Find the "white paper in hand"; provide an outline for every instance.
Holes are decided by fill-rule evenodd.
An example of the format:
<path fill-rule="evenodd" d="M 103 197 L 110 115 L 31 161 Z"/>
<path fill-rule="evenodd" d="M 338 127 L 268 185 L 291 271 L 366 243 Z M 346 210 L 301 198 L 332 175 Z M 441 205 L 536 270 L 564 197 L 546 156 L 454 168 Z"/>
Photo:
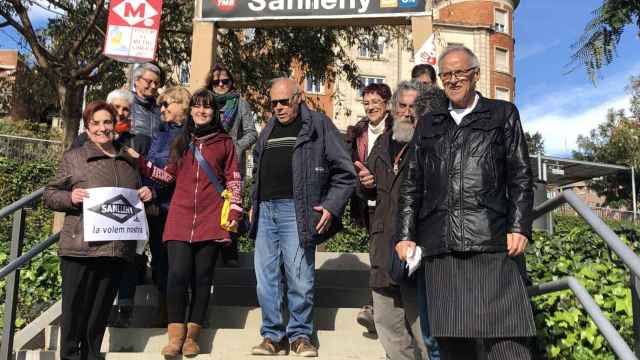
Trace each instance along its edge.
<path fill-rule="evenodd" d="M 420 266 L 422 258 L 422 249 L 420 246 L 416 246 L 415 249 L 409 248 L 406 255 L 406 266 L 408 270 L 408 276 L 411 276 L 416 270 Z"/>
<path fill-rule="evenodd" d="M 83 201 L 83 211 L 84 241 L 142 240 L 148 240 L 148 226 L 146 220 L 145 210 L 136 190 L 132 189 L 112 187 L 88 188 L 90 196 Z"/>

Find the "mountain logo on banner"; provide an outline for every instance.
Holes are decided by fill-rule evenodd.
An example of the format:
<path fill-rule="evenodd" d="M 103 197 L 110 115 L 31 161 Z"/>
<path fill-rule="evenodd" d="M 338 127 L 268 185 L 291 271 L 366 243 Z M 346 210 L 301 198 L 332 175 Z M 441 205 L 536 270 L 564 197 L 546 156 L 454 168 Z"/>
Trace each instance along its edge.
<path fill-rule="evenodd" d="M 143 210 L 133 206 L 123 195 L 119 195 L 87 209 L 91 211 L 123 224 Z"/>
<path fill-rule="evenodd" d="M 221 12 L 225 13 L 229 13 L 233 11 L 236 7 L 239 0 L 211 0 Z"/>
<path fill-rule="evenodd" d="M 113 11 L 131 26 L 133 26 L 143 21 L 145 26 L 152 26 L 153 22 L 152 18 L 158 14 L 157 10 L 145 0 L 125 0 L 113 8 Z"/>

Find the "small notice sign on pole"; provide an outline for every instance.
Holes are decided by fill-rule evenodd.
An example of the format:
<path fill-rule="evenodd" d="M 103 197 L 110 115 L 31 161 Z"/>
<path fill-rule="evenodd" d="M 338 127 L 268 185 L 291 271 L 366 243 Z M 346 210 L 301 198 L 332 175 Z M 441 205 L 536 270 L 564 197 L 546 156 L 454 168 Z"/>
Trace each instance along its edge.
<path fill-rule="evenodd" d="M 116 60 L 126 62 L 142 62 L 155 60 L 162 8 L 162 0 L 112 0 L 110 3 L 106 37 L 103 54 Z"/>

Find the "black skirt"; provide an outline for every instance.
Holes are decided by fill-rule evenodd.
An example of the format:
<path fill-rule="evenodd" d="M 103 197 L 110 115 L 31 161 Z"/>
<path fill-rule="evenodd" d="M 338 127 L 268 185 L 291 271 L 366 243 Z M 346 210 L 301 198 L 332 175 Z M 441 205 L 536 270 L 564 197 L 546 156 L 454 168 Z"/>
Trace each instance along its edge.
<path fill-rule="evenodd" d="M 488 338 L 507 337 L 526 337 L 535 336 L 536 332 L 530 301 L 515 261 L 505 253 L 457 253 L 424 258 L 424 265 L 427 305 L 432 336 L 439 337 Z"/>

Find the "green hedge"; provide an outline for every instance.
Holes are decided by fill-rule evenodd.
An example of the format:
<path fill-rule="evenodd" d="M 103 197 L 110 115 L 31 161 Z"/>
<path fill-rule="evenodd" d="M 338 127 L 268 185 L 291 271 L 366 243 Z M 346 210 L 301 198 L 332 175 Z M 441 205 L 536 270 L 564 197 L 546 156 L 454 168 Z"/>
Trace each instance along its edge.
<path fill-rule="evenodd" d="M 579 218 L 567 216 L 555 218 L 555 234 L 552 238 L 543 233 L 536 233 L 534 237 L 535 241 L 527 252 L 528 272 L 535 283 L 542 283 L 573 275 L 583 284 L 628 344 L 632 344 L 632 315 L 631 294 L 629 289 L 630 275 L 628 270 L 609 249 L 601 238 L 592 231 L 590 227 Z M 540 296 L 533 299 L 536 322 L 540 342 L 546 345 L 548 356 L 553 359 L 573 359 L 577 360 L 610 359 L 616 358 L 597 329 L 571 291 L 566 291 Z M 640 227 L 628 223 L 608 222 L 611 228 L 638 254 Z"/>
<path fill-rule="evenodd" d="M 61 279 L 55 245 L 35 258 L 20 271 L 20 277 L 19 302 L 17 311 L 16 326 L 21 327 L 37 317 L 60 297 L 60 287 Z M 55 173 L 56 162 L 52 160 L 33 161 L 21 163 L 4 157 L 0 157 L 0 207 L 4 207 L 44 185 Z M 25 233 L 24 251 L 45 240 L 51 232 L 53 213 L 44 208 L 40 201 L 35 209 L 27 210 Z M 0 266 L 7 265 L 11 239 L 12 216 L 0 220 Z M 4 304 L 6 279 L 0 279 L 0 301 Z M 4 316 L 4 307 L 0 307 L 0 315 Z"/>

